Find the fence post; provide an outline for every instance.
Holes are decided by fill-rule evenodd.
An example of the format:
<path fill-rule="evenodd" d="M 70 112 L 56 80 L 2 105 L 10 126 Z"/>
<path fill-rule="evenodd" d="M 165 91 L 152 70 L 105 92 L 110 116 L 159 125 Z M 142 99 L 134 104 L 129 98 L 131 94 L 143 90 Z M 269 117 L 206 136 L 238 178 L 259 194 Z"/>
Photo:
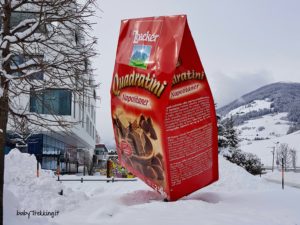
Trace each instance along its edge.
<path fill-rule="evenodd" d="M 60 175 L 60 155 L 57 155 L 57 174 L 59 178 Z"/>
<path fill-rule="evenodd" d="M 39 161 L 37 159 L 37 174 L 36 174 L 38 178 L 39 176 Z"/>

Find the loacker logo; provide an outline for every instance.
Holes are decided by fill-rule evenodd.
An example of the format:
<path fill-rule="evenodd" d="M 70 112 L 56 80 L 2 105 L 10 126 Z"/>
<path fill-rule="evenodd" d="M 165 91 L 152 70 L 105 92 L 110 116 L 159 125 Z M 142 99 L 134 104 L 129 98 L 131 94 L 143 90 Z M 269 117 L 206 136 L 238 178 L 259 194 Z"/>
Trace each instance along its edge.
<path fill-rule="evenodd" d="M 133 43 L 138 43 L 140 41 L 155 42 L 156 42 L 156 41 L 159 36 L 158 34 L 152 34 L 148 31 L 145 33 L 138 33 L 138 31 L 133 31 L 134 37 Z"/>

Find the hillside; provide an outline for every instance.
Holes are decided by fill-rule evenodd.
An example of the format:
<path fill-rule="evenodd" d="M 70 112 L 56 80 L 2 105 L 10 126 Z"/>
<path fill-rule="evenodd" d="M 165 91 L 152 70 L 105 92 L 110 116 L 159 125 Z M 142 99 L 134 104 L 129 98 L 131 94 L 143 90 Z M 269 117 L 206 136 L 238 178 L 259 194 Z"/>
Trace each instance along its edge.
<path fill-rule="evenodd" d="M 246 105 L 256 100 L 265 100 L 271 102 L 270 107 L 273 111 L 278 112 L 288 112 L 295 103 L 296 102 L 300 103 L 300 83 L 291 83 L 279 82 L 277 83 L 269 84 L 244 95 L 238 99 L 225 106 L 222 107 L 217 110 L 220 115 L 224 116 L 230 112 L 230 111 L 235 109 L 241 106 Z"/>
<path fill-rule="evenodd" d="M 260 88 L 247 94 L 227 105 L 219 109 L 218 112 L 223 120 L 232 118 L 240 140 L 239 147 L 242 151 L 256 154 L 266 166 L 272 166 L 272 155 L 271 151 L 274 149 L 276 158 L 276 152 L 283 143 L 288 144 L 290 148 L 295 148 L 297 156 L 296 163 L 298 168 L 300 165 L 300 148 L 298 144 L 300 136 L 300 83 L 275 83 Z"/>

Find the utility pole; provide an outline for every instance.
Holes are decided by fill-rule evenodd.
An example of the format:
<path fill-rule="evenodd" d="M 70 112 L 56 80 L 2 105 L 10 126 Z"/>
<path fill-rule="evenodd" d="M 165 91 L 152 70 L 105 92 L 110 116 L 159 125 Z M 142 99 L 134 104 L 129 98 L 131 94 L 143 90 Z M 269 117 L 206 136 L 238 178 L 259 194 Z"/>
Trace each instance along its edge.
<path fill-rule="evenodd" d="M 271 148 L 274 150 L 270 151 L 272 154 L 272 173 L 274 171 L 274 167 L 275 153 L 275 146 L 271 147 L 267 147 L 267 148 Z"/>
<path fill-rule="evenodd" d="M 272 173 L 274 170 L 274 159 L 275 151 L 275 147 L 273 147 L 273 151 L 271 151 L 273 156 L 272 161 Z"/>
<path fill-rule="evenodd" d="M 284 189 L 284 160 L 282 157 L 282 189 Z"/>

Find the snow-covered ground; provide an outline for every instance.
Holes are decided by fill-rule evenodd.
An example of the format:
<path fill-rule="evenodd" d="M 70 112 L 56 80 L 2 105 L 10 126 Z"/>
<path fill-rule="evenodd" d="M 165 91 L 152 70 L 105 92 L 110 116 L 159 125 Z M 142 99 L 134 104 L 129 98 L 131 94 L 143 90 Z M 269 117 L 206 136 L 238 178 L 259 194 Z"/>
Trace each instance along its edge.
<path fill-rule="evenodd" d="M 252 111 L 257 111 L 265 109 L 270 109 L 271 104 L 272 102 L 267 99 L 263 100 L 255 100 L 249 104 L 243 105 L 237 108 L 232 110 L 228 113 L 227 114 L 225 118 L 228 118 L 235 115 L 243 115 Z"/>
<path fill-rule="evenodd" d="M 265 140 L 253 141 L 249 144 L 242 143 L 240 147 L 242 151 L 249 152 L 256 154 L 257 156 L 261 158 L 262 163 L 266 166 L 271 166 L 272 164 L 273 156 L 272 152 L 275 146 L 275 150 L 278 148 L 281 143 L 285 143 L 289 145 L 289 147 L 294 148 L 298 157 L 297 158 L 297 166 L 300 166 L 300 148 L 299 144 L 300 136 L 300 131 L 298 131 L 287 135 L 286 135 L 275 138 Z M 276 154 L 275 157 L 276 159 Z"/>
<path fill-rule="evenodd" d="M 293 225 L 300 224 L 299 204 L 300 194 L 300 189 L 286 187 L 284 191 L 279 184 L 275 184 L 268 182 L 263 178 L 252 176 L 244 170 L 220 157 L 219 162 L 220 180 L 213 184 L 175 202 L 164 202 L 162 197 L 157 193 L 140 181 L 128 182 L 117 182 L 111 183 L 95 181 L 81 183 L 77 182 L 57 182 L 52 172 L 42 171 L 41 176 L 36 179 L 35 174 L 36 163 L 35 158 L 21 153 L 14 149 L 6 158 L 5 173 L 5 196 L 4 200 L 5 210 L 4 225 L 39 224 L 48 225 L 52 224 L 75 225 L 117 224 L 128 225 L 142 224 L 173 225 L 192 224 L 227 225 Z M 31 216 L 28 220 L 27 216 L 17 216 L 17 211 L 42 210 L 53 211 L 59 210 L 59 214 L 53 217 L 47 216 Z M 62 196 L 58 194 L 61 189 L 65 192 Z M 62 176 L 66 179 L 71 176 Z"/>
<path fill-rule="evenodd" d="M 285 120 L 287 113 L 278 113 L 276 114 L 269 114 L 256 119 L 250 120 L 237 127 L 237 128 L 239 132 L 239 136 L 242 140 L 246 140 L 248 144 L 249 143 L 254 140 L 257 139 L 264 139 L 268 138 L 270 139 L 282 136 L 286 134 L 288 130 L 290 123 L 289 121 Z"/>
<path fill-rule="evenodd" d="M 300 188 L 300 174 L 299 172 L 287 171 L 288 172 L 284 172 L 284 181 L 286 185 Z M 267 173 L 263 175 L 263 178 L 269 181 L 275 182 L 277 183 L 281 183 L 282 181 L 282 172 L 278 170 L 275 169 L 272 173 L 272 171 L 268 171 Z"/>

